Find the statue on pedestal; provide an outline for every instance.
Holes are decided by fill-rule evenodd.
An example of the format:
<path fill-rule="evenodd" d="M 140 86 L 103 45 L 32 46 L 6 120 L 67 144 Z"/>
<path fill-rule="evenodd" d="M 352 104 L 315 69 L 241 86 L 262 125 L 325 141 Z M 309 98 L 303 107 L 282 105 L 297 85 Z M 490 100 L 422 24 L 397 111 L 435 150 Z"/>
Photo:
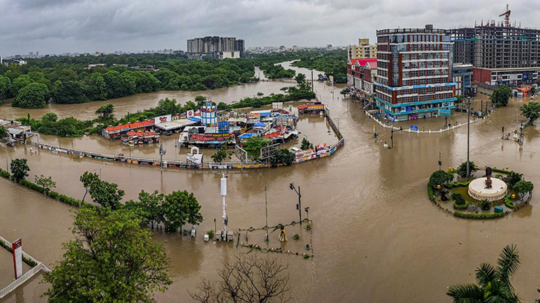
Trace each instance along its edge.
<path fill-rule="evenodd" d="M 491 179 L 492 171 L 490 167 L 486 167 L 486 179 L 485 184 L 487 189 L 492 188 L 492 181 Z"/>

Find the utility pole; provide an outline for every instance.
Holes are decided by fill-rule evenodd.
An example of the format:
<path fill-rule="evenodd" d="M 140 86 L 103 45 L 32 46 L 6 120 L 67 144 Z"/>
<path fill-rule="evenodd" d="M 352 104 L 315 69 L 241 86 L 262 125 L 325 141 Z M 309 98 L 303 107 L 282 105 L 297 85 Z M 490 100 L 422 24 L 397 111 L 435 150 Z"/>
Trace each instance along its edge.
<path fill-rule="evenodd" d="M 470 169 L 469 159 L 470 153 L 470 110 L 471 98 L 470 94 L 467 98 L 468 102 L 467 119 L 467 167 L 466 171 L 467 175 L 467 181 L 469 181 Z"/>
<path fill-rule="evenodd" d="M 439 154 L 439 159 L 438 163 L 439 165 L 439 170 L 442 170 L 442 162 L 441 158 L 442 154 L 442 151 L 440 151 Z"/>
<path fill-rule="evenodd" d="M 314 87 L 313 76 L 313 68 L 312 66 L 311 73 L 311 77 L 312 87 L 312 91 L 314 91 Z M 314 59 L 312 56 L 310 59 L 312 64 L 313 64 Z"/>
<path fill-rule="evenodd" d="M 164 149 L 162 144 L 160 144 L 159 152 L 160 156 L 160 164 L 161 172 L 163 172 L 163 155 L 167 154 L 166 153 L 166 150 Z"/>
<path fill-rule="evenodd" d="M 267 195 L 266 184 L 266 180 L 265 182 L 265 200 L 266 216 L 266 240 L 267 244 L 269 242 L 268 225 L 268 216 L 267 199 Z"/>

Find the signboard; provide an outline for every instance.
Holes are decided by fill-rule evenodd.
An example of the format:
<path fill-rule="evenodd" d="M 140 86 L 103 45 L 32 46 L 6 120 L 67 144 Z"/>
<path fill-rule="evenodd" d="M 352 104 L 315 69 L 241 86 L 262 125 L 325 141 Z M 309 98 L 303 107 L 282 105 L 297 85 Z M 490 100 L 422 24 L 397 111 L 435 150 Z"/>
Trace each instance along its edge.
<path fill-rule="evenodd" d="M 172 116 L 170 113 L 169 115 L 159 116 L 154 118 L 154 120 L 155 124 L 166 122 L 171 122 L 172 120 Z"/>
<path fill-rule="evenodd" d="M 229 122 L 227 121 L 223 122 L 218 122 L 218 132 L 221 133 L 229 133 Z"/>
<path fill-rule="evenodd" d="M 414 131 L 418 131 L 418 126 L 412 125 L 411 126 L 411 130 Z"/>
<path fill-rule="evenodd" d="M 451 110 L 449 109 L 439 109 L 439 116 L 451 116 Z"/>
<path fill-rule="evenodd" d="M 22 270 L 23 272 L 22 265 L 22 239 L 19 238 L 19 239 L 12 243 L 12 249 L 14 264 L 15 275 L 15 279 L 17 279 L 22 276 Z"/>
<path fill-rule="evenodd" d="M 187 114 L 187 118 L 192 117 L 194 117 L 195 113 L 193 110 L 188 110 L 186 114 Z"/>

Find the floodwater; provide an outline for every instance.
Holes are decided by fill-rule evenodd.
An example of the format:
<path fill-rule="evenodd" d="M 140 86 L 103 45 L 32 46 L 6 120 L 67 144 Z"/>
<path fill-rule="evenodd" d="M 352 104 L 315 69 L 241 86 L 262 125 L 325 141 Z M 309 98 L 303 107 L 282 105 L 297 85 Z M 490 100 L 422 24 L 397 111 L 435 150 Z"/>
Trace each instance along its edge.
<path fill-rule="evenodd" d="M 229 171 L 227 209 L 230 229 L 265 226 L 264 184 L 267 183 L 269 224 L 288 223 L 298 218 L 296 194 L 288 188 L 291 181 L 302 188 L 302 207 L 310 206 L 309 217 L 314 222 L 312 234 L 315 258 L 308 260 L 289 255 L 275 255 L 289 265 L 293 296 L 300 302 L 451 302 L 445 294 L 450 284 L 474 282 L 474 269 L 483 262 L 495 263 L 500 252 L 507 244 L 517 244 L 523 262 L 513 279 L 517 292 L 524 301 L 530 302 L 538 297 L 536 290 L 540 285 L 540 242 L 535 241 L 540 234 L 538 195 L 533 195 L 531 205 L 502 219 L 491 221 L 474 221 L 457 219 L 433 206 L 427 197 L 426 183 L 431 173 L 438 168 L 438 156 L 442 151 L 443 168 L 457 166 L 466 160 L 467 127 L 439 134 L 394 133 L 394 149 L 383 148 L 383 142 L 390 142 L 390 130 L 382 128 L 365 115 L 362 104 L 340 97 L 339 90 L 316 82 L 315 89 L 320 99 L 329 106 L 332 116 L 339 125 L 347 143 L 334 156 L 278 169 Z M 126 199 L 135 199 L 140 190 L 169 192 L 184 189 L 194 193 L 201 205 L 205 220 L 198 229 L 198 237 L 193 239 L 176 234 L 155 233 L 154 240 L 164 245 L 169 257 L 174 282 L 167 291 L 156 295 L 158 302 L 189 301 L 188 290 L 193 290 L 203 276 L 214 280 L 222 262 L 232 259 L 237 251 L 247 251 L 232 244 L 202 242 L 203 232 L 214 228 L 213 219 L 221 216 L 219 177 L 212 171 L 177 170 L 169 169 L 161 173 L 157 167 L 111 164 L 102 169 L 102 179 L 119 184 L 126 192 Z M 71 238 L 71 208 L 4 180 L 0 180 L 0 233 L 8 239 L 23 238 L 26 251 L 47 264 L 53 264 L 62 254 L 61 243 Z M 540 185 L 540 139 L 538 127 L 527 127 L 524 133 L 525 143 L 522 148 L 512 141 L 501 140 L 501 126 L 505 126 L 508 131 L 515 129 L 518 119 L 517 108 L 525 101 L 518 99 L 511 101 L 507 108 L 498 109 L 486 120 L 471 124 L 470 157 L 479 166 L 508 167 L 525 174 L 526 179 Z M 32 157 L 23 145 L 8 149 L 8 158 L 27 157 L 32 175 L 51 175 L 58 183 L 57 191 L 75 197 L 82 197 L 84 191 L 78 179 L 83 172 L 104 167 L 101 161 L 77 160 L 43 151 Z M 37 284 L 36 278 L 7 298 L 7 302 L 27 302 L 46 301 L 40 295 L 46 286 Z M 95 139 L 61 139 L 63 145 L 75 144 L 85 146 L 95 145 L 95 151 L 105 151 L 112 146 Z M 412 124 L 429 129 L 440 129 L 445 119 L 439 118 L 398 123 L 406 129 Z M 298 249 L 290 235 L 298 232 L 304 244 L 310 235 L 296 227 L 287 229 L 289 240 L 284 249 Z M 270 234 L 270 247 L 277 247 L 277 233 Z M 331 144 L 335 139 L 321 128 L 315 132 L 328 137 Z M 7 155 L 4 146 L 0 150 L 0 164 Z M 380 136 L 373 139 L 373 124 Z"/>

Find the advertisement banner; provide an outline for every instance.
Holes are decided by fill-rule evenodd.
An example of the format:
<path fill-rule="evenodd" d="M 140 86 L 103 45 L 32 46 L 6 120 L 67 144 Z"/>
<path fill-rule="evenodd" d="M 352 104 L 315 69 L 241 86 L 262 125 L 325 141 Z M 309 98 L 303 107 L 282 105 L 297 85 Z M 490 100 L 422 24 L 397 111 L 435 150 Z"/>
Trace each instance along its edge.
<path fill-rule="evenodd" d="M 166 122 L 171 122 L 172 120 L 172 116 L 170 113 L 169 115 L 159 116 L 154 118 L 155 124 Z"/>
<path fill-rule="evenodd" d="M 15 279 L 18 279 L 22 274 L 23 269 L 22 268 L 22 239 L 19 238 L 19 239 L 12 243 L 12 249 L 14 265 L 15 275 Z"/>
<path fill-rule="evenodd" d="M 187 111 L 187 118 L 194 117 L 195 113 L 194 110 L 191 110 Z"/>

